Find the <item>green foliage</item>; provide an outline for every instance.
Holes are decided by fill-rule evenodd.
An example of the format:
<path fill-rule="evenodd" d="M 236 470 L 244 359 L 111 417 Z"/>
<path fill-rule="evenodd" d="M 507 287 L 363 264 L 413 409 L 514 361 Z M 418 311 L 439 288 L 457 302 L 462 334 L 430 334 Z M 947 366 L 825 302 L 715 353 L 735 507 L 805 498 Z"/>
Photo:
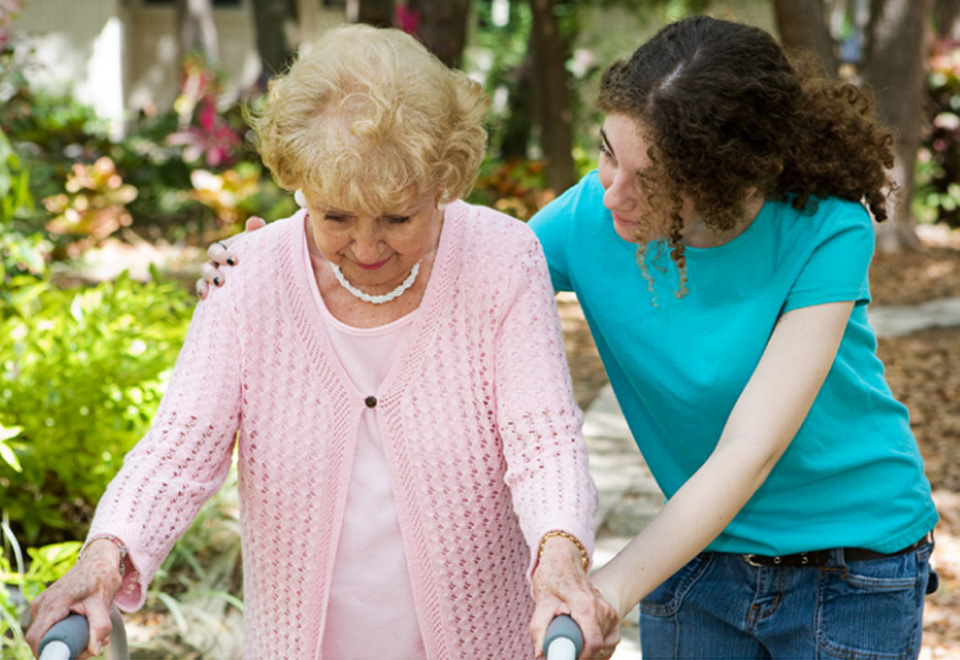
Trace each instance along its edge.
<path fill-rule="evenodd" d="M 488 0 L 479 0 L 473 4 L 477 17 L 477 26 L 471 46 L 465 54 L 465 68 L 479 75 L 492 102 L 487 121 L 491 148 L 496 151 L 504 150 L 509 153 L 525 152 L 532 112 L 528 49 L 532 18 L 528 4 L 514 2 L 504 5 Z M 518 141 L 524 143 L 519 145 L 504 144 Z"/>
<path fill-rule="evenodd" d="M 79 542 L 60 543 L 38 548 L 28 548 L 27 553 L 30 559 L 28 569 L 21 548 L 5 514 L 0 528 L 5 552 L 0 557 L 0 657 L 21 660 L 29 660 L 33 656 L 23 637 L 22 623 L 27 612 L 29 602 L 45 589 L 46 585 L 64 575 L 76 561 L 81 546 Z M 10 562 L 9 555 L 14 557 L 14 564 Z"/>
<path fill-rule="evenodd" d="M 297 208 L 292 196 L 279 188 L 270 180 L 263 179 L 263 167 L 257 162 L 243 162 L 218 174 L 197 168 L 191 172 L 190 180 L 194 188 L 192 197 L 205 206 L 218 224 L 229 234 L 235 233 L 249 217 L 257 215 L 269 218 L 285 217 L 295 212 Z"/>
<path fill-rule="evenodd" d="M 24 632 L 17 614 L 24 608 L 16 594 L 5 588 L 0 588 L 0 656 L 6 660 L 33 660 L 34 657 L 24 638 Z M 6 570 L 3 558 L 0 558 L 0 571 Z"/>
<path fill-rule="evenodd" d="M 22 167 L 20 158 L 14 150 L 4 131 L 0 130 L 0 221 L 7 222 L 12 220 L 20 211 L 33 211 L 33 199 L 29 189 L 29 172 Z"/>
<path fill-rule="evenodd" d="M 70 94 L 57 94 L 36 91 L 29 87 L 23 87 L 8 101 L 3 112 L 4 127 L 21 142 L 34 144 L 45 153 L 62 154 L 67 150 L 78 154 L 76 149 L 101 149 L 108 144 L 107 125 L 90 106 L 80 103 Z"/>
<path fill-rule="evenodd" d="M 930 118 L 917 159 L 917 187 L 915 199 L 915 206 L 921 219 L 931 222 L 941 221 L 954 228 L 960 227 L 960 46 L 954 43 L 943 41 L 936 43 L 930 62 L 930 73 L 927 86 L 927 98 L 928 114 Z"/>
<path fill-rule="evenodd" d="M 476 187 L 469 200 L 473 203 L 490 206 L 504 213 L 525 221 L 554 197 L 552 191 L 547 191 L 544 163 L 539 160 L 515 159 L 505 162 L 488 158 L 483 163 Z"/>
<path fill-rule="evenodd" d="M 29 188 L 29 171 L 21 165 L 21 161 L 3 131 L 0 129 L 0 283 L 9 284 L 12 278 L 28 274 L 37 277 L 41 276 L 46 270 L 46 257 L 51 247 L 41 233 L 24 233 L 19 226 L 18 218 L 28 215 L 34 210 L 34 200 Z M 5 285 L 0 291 L 0 297 L 7 298 L 7 289 Z"/>
<path fill-rule="evenodd" d="M 126 276 L 85 290 L 57 290 L 48 280 L 16 281 L 0 307 L 1 331 L 9 340 L 0 345 L 0 425 L 21 428 L 20 434 L 4 442 L 15 453 L 21 469 L 0 461 L 0 505 L 24 539 L 33 543 L 59 531 L 59 539 L 78 536 L 95 504 L 129 450 L 149 426 L 185 334 L 193 299 L 176 284 L 139 283 Z"/>
<path fill-rule="evenodd" d="M 106 132 L 106 123 L 100 120 L 93 109 L 76 101 L 71 95 L 40 92 L 24 87 L 5 103 L 0 104 L 0 126 L 15 142 L 14 147 L 20 155 L 25 168 L 30 171 L 30 191 L 37 200 L 63 192 L 63 183 L 75 162 L 87 160 L 91 162 L 108 151 L 112 144 Z M 46 215 L 41 213 L 33 216 L 33 229 L 40 230 Z"/>

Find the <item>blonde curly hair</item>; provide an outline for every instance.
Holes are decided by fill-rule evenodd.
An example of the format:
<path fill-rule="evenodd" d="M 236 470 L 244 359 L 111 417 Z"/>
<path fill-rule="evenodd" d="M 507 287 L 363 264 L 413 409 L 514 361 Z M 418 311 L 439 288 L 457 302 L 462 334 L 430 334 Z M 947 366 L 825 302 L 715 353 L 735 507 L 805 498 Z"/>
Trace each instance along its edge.
<path fill-rule="evenodd" d="M 480 85 L 461 72 L 449 69 L 412 37 L 398 30 L 350 24 L 329 31 L 316 41 L 301 48 L 289 71 L 271 81 L 266 103 L 260 114 L 248 110 L 248 120 L 255 131 L 258 150 L 278 185 L 290 191 L 299 190 L 331 207 L 368 213 L 401 212 L 432 191 L 441 203 L 466 196 L 473 187 L 488 139 L 483 122 L 489 102 Z"/>

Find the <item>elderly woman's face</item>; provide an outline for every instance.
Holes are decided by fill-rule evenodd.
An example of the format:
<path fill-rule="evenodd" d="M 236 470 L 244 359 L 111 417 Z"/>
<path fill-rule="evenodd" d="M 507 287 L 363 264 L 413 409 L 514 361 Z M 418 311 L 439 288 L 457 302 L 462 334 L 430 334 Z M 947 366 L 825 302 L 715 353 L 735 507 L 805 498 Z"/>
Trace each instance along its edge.
<path fill-rule="evenodd" d="M 388 291 L 400 284 L 409 274 L 414 265 L 436 249 L 442 226 L 442 212 L 437 209 L 435 193 L 425 195 L 411 207 L 403 210 L 393 210 L 374 215 L 349 209 L 333 208 L 307 196 L 307 202 L 315 243 L 324 258 L 339 267 L 351 283 L 368 293 Z"/>

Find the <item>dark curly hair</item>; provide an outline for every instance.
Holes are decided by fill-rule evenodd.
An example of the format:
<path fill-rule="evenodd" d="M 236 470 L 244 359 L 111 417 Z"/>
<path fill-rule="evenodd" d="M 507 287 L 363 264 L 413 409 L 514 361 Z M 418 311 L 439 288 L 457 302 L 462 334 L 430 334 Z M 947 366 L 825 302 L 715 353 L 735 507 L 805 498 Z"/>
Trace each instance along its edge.
<path fill-rule="evenodd" d="M 791 199 L 794 208 L 805 209 L 812 198 L 832 196 L 865 203 L 878 222 L 887 218 L 885 191 L 894 187 L 888 173 L 894 162 L 893 135 L 874 115 L 872 96 L 853 85 L 826 77 L 810 54 L 787 54 L 770 34 L 759 28 L 698 15 L 666 26 L 625 60 L 616 61 L 602 75 L 598 103 L 603 112 L 622 114 L 636 121 L 648 146 L 652 165 L 641 173 L 639 183 L 646 206 L 668 227 L 666 242 L 684 277 L 685 264 L 680 213 L 683 195 L 692 199 L 708 228 L 730 230 L 743 217 L 747 192 L 754 187 L 767 199 Z M 643 247 L 638 259 L 643 263 Z"/>

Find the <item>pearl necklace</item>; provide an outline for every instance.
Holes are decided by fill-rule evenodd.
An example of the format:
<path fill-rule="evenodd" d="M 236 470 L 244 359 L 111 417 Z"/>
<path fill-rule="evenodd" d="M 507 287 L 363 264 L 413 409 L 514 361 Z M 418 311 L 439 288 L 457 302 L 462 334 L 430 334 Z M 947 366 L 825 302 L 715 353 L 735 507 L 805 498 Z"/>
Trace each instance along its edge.
<path fill-rule="evenodd" d="M 336 278 L 341 285 L 351 294 L 362 301 L 374 304 L 383 304 L 391 301 L 403 294 L 412 286 L 418 274 L 420 267 L 420 261 L 413 266 L 410 273 L 404 281 L 397 287 L 393 290 L 383 295 L 373 295 L 366 293 L 349 283 L 341 271 L 339 266 L 331 263 L 331 267 Z"/>

